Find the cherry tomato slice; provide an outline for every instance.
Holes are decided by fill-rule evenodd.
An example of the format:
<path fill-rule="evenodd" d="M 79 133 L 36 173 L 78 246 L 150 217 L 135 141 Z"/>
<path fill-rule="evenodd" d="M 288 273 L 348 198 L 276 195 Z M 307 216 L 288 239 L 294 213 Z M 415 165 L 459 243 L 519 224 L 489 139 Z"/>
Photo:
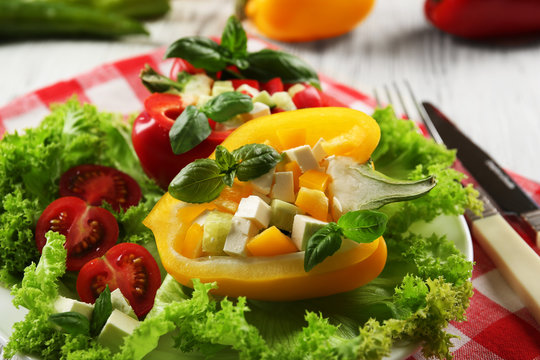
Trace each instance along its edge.
<path fill-rule="evenodd" d="M 292 99 L 294 103 L 298 109 L 318 107 L 322 107 L 323 104 L 320 91 L 314 87 L 306 84 L 304 89 L 295 94 Z"/>
<path fill-rule="evenodd" d="M 261 84 L 261 90 L 265 90 L 271 95 L 275 93 L 275 92 L 279 92 L 284 91 L 284 85 L 280 77 L 276 77 L 271 79 L 267 82 Z"/>
<path fill-rule="evenodd" d="M 94 259 L 83 266 L 78 276 L 76 284 L 77 291 L 82 301 L 93 304 L 97 298 L 107 285 L 111 291 L 119 288 L 130 304 L 139 318 L 147 314 L 153 306 L 155 295 L 161 283 L 161 276 L 157 263 L 150 253 L 142 246 L 131 243 L 121 243 L 111 248 L 103 257 Z"/>
<path fill-rule="evenodd" d="M 154 93 L 145 100 L 145 110 L 135 120 L 132 132 L 132 140 L 134 148 L 145 172 L 158 183 L 158 185 L 166 190 L 170 182 L 183 167 L 197 159 L 208 157 L 215 149 L 232 131 L 212 131 L 209 137 L 188 152 L 178 155 L 174 154 L 170 145 L 169 132 L 174 122 L 184 109 L 182 105 L 182 99 L 179 95 Z M 211 128 L 216 124 L 210 121 Z"/>
<path fill-rule="evenodd" d="M 67 261 L 66 266 L 68 271 L 76 271 L 82 268 L 85 263 L 106 253 L 117 241 L 119 230 L 115 217 L 108 211 L 102 208 L 88 205 L 85 201 L 77 197 L 62 197 L 52 202 L 44 211 L 37 222 L 35 238 L 37 248 L 41 252 L 46 242 L 45 234 L 50 230 L 63 234 L 66 238 L 65 247 L 67 251 Z"/>
<path fill-rule="evenodd" d="M 125 210 L 131 206 L 138 204 L 142 196 L 140 187 L 135 180 L 128 175 L 120 171 L 110 167 L 98 165 L 82 165 L 71 168 L 60 177 L 60 196 L 76 196 L 86 201 L 91 205 L 100 206 L 104 200 L 107 202 L 117 211 L 121 209 Z"/>

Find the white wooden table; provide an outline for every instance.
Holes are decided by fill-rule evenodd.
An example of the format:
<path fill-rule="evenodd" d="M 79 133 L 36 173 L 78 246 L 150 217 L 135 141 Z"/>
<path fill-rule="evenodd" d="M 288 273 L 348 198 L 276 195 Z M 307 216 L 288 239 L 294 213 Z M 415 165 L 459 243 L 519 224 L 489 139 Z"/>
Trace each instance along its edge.
<path fill-rule="evenodd" d="M 285 49 L 301 56 L 319 71 L 339 81 L 368 93 L 383 84 L 408 79 L 419 96 L 440 106 L 460 127 L 498 160 L 505 167 L 540 182 L 540 144 L 540 41 L 511 46 L 486 46 L 458 40 L 438 31 L 430 26 L 423 15 L 423 0 L 379 0 L 369 18 L 351 33 L 334 39 L 300 44 L 278 44 Z M 173 11 L 164 18 L 147 24 L 152 34 L 149 38 L 137 37 L 119 41 L 61 40 L 0 43 L 0 106 L 20 95 L 89 70 L 100 64 L 149 51 L 159 46 L 165 46 L 180 37 L 190 35 L 219 35 L 233 8 L 232 0 L 173 0 Z"/>

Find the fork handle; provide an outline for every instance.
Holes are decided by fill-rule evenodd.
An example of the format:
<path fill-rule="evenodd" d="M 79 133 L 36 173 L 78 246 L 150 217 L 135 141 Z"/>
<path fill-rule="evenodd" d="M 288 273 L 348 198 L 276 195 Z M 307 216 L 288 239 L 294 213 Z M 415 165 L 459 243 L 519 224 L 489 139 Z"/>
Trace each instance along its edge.
<path fill-rule="evenodd" d="M 496 214 L 472 221 L 472 233 L 497 267 L 499 271 L 532 314 L 536 320 L 540 325 L 540 282 L 537 275 L 540 274 L 540 258 L 532 249 L 508 223 L 498 212 Z"/>

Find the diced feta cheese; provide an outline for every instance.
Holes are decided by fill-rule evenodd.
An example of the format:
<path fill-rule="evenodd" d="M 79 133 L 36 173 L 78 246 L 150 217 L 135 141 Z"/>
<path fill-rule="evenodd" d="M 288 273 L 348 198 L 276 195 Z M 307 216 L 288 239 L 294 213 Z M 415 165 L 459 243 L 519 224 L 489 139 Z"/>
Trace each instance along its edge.
<path fill-rule="evenodd" d="M 232 219 L 232 224 L 231 229 L 226 239 L 224 247 L 224 252 L 231 256 L 246 256 L 246 245 L 249 240 L 257 234 L 259 229 L 257 225 L 255 225 L 253 221 L 240 217 L 234 216 Z"/>
<path fill-rule="evenodd" d="M 61 296 L 55 301 L 54 306 L 55 311 L 59 313 L 66 312 L 77 312 L 81 314 L 90 319 L 93 311 L 93 305 L 83 302 L 75 300 Z"/>
<path fill-rule="evenodd" d="M 259 90 L 246 84 L 241 84 L 236 90 L 236 91 L 245 93 L 249 94 L 252 98 L 259 94 Z"/>
<path fill-rule="evenodd" d="M 305 85 L 301 84 L 296 84 L 294 85 L 288 89 L 288 93 L 292 99 L 297 93 L 298 93 L 302 91 L 306 88 Z"/>
<path fill-rule="evenodd" d="M 271 114 L 270 107 L 267 105 L 263 103 L 259 102 L 254 102 L 253 104 L 253 108 L 248 114 L 250 119 L 254 119 L 259 117 L 266 116 Z"/>
<path fill-rule="evenodd" d="M 135 329 L 140 325 L 139 321 L 134 319 L 131 317 L 116 309 L 114 309 L 109 317 L 97 339 L 100 344 L 109 348 L 114 351 L 118 351 L 123 343 L 123 339 L 127 336 L 131 335 Z"/>
<path fill-rule="evenodd" d="M 312 235 L 321 228 L 327 224 L 327 223 L 306 215 L 302 215 L 298 214 L 294 218 L 291 236 L 292 240 L 299 250 L 305 250 L 307 242 Z"/>
<path fill-rule="evenodd" d="M 309 170 L 320 170 L 320 168 L 317 159 L 316 159 L 310 146 L 308 145 L 304 145 L 290 149 L 284 151 L 288 158 L 292 160 L 297 162 L 303 173 Z"/>
<path fill-rule="evenodd" d="M 242 198 L 239 204 L 238 209 L 235 214 L 235 216 L 244 218 L 253 221 L 260 228 L 264 227 L 264 228 L 268 227 L 270 221 L 271 213 L 270 206 L 257 196 L 252 195 L 246 198 Z"/>
<path fill-rule="evenodd" d="M 232 84 L 232 81 L 228 80 L 224 80 L 226 81 L 215 81 L 212 88 L 212 92 L 211 94 L 212 96 L 216 96 L 222 93 L 227 92 L 234 91 L 234 88 Z"/>
<path fill-rule="evenodd" d="M 326 156 L 328 156 L 322 145 L 325 141 L 323 138 L 320 138 L 314 146 L 313 145 L 312 151 L 316 160 L 320 163 Z"/>
<path fill-rule="evenodd" d="M 137 319 L 137 317 L 133 309 L 126 298 L 125 298 L 120 289 L 121 288 L 118 288 L 111 292 L 111 301 L 113 309 L 116 309 L 126 314 L 135 319 Z"/>
<path fill-rule="evenodd" d="M 272 187 L 272 184 L 274 179 L 275 167 L 273 169 L 259 177 L 251 180 L 249 182 L 253 187 L 254 190 L 260 193 L 265 195 L 269 194 Z"/>
<path fill-rule="evenodd" d="M 271 191 L 271 198 L 278 199 L 287 202 L 293 203 L 295 201 L 294 184 L 294 176 L 292 171 L 285 171 L 283 172 L 276 172 L 274 175 L 274 184 Z"/>

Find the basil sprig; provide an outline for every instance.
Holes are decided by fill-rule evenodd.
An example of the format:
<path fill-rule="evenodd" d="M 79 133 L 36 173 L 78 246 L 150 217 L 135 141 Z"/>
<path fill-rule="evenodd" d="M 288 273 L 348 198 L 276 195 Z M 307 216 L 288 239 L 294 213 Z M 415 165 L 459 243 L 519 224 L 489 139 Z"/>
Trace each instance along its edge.
<path fill-rule="evenodd" d="M 139 76 L 143 85 L 152 93 L 173 93 L 178 94 L 182 92 L 186 84 L 193 75 L 190 74 L 184 71 L 178 73 L 176 81 L 168 77 L 158 73 L 155 69 L 153 69 L 150 65 L 146 64 L 144 69 L 141 72 Z"/>
<path fill-rule="evenodd" d="M 369 243 L 380 237 L 385 231 L 388 218 L 384 213 L 370 210 L 359 210 L 347 213 L 339 218 L 337 224 L 332 222 L 327 224 L 312 235 L 308 241 L 306 247 L 304 261 L 304 268 L 306 272 L 310 271 L 314 267 L 328 257 L 334 254 L 341 246 L 343 237 L 350 239 L 358 243 Z"/>
<path fill-rule="evenodd" d="M 105 289 L 100 295 L 96 301 L 94 307 L 90 320 L 82 314 L 74 311 L 51 314 L 48 319 L 51 323 L 62 329 L 65 332 L 75 335 L 83 335 L 95 337 L 99 334 L 112 312 L 111 293 L 107 285 Z"/>
<path fill-rule="evenodd" d="M 210 100 L 199 109 L 192 105 L 187 106 L 174 123 L 169 132 L 169 137 L 172 149 L 175 154 L 182 154 L 192 149 L 199 144 L 209 136 L 212 130 L 208 122 L 209 117 L 216 122 L 223 122 L 236 115 L 248 112 L 253 109 L 253 104 L 250 96 L 236 91 L 231 91 L 220 94 Z"/>
<path fill-rule="evenodd" d="M 239 20 L 232 15 L 228 20 L 221 38 L 221 45 L 207 38 L 197 37 L 184 37 L 170 45 L 165 54 L 165 58 L 177 57 L 185 59 L 195 67 L 204 69 L 209 73 L 216 73 L 223 70 L 227 71 L 227 66 L 233 65 L 238 68 L 238 73 L 228 72 L 227 74 L 236 77 L 247 78 L 265 82 L 275 77 L 280 77 L 286 83 L 306 82 L 320 88 L 320 83 L 317 73 L 306 63 L 301 59 L 291 54 L 270 49 L 266 49 L 255 52 L 247 52 L 247 36 Z"/>
<path fill-rule="evenodd" d="M 248 181 L 263 175 L 272 169 L 282 159 L 280 154 L 270 146 L 262 144 L 247 144 L 231 152 L 221 145 L 217 146 L 215 153 L 215 159 L 198 159 L 184 167 L 171 182 L 168 189 L 170 195 L 177 199 L 191 203 L 202 203 L 211 201 L 217 198 L 226 186 L 232 186 L 235 177 L 242 181 Z"/>

